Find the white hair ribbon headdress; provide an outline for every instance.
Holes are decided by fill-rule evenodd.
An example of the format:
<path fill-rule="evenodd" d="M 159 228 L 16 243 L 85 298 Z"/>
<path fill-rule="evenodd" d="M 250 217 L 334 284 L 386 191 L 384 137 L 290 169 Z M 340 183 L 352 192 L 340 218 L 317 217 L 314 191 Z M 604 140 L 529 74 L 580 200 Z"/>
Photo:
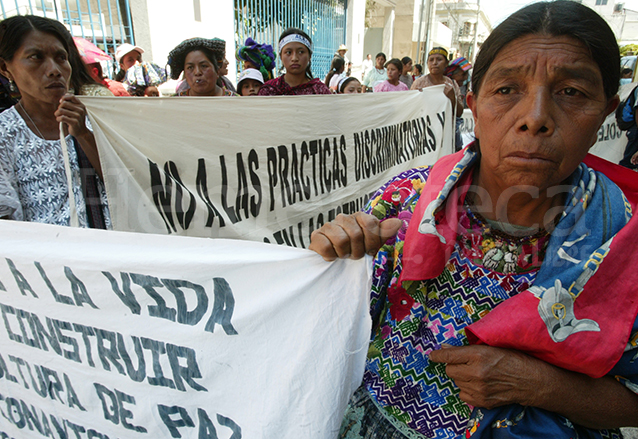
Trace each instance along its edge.
<path fill-rule="evenodd" d="M 279 43 L 279 51 L 281 52 L 286 45 L 293 42 L 297 42 L 302 44 L 306 46 L 312 52 L 312 45 L 310 41 L 302 35 L 296 34 L 290 34 L 283 38 Z"/>

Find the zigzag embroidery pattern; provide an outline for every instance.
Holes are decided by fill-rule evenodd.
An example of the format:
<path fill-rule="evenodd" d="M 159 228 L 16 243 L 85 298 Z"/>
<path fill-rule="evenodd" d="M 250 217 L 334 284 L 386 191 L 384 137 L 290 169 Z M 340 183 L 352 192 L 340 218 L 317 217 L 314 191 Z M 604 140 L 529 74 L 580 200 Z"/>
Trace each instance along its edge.
<path fill-rule="evenodd" d="M 489 271 L 476 265 L 464 256 L 457 245 L 445 271 L 438 278 L 425 282 L 413 282 L 407 291 L 416 301 L 410 311 L 410 315 L 400 322 L 392 320 L 388 305 L 384 311 L 385 318 L 379 330 L 383 336 L 377 336 L 370 347 L 368 364 L 364 380 L 378 404 L 386 409 L 386 413 L 428 437 L 437 438 L 457 437 L 465 429 L 470 413 L 469 407 L 458 398 L 458 391 L 446 374 L 444 365 L 427 361 L 429 352 L 440 347 L 441 342 L 459 346 L 467 344 L 464 327 L 479 319 L 500 302 L 526 289 L 533 281 L 535 273 L 508 275 Z"/>

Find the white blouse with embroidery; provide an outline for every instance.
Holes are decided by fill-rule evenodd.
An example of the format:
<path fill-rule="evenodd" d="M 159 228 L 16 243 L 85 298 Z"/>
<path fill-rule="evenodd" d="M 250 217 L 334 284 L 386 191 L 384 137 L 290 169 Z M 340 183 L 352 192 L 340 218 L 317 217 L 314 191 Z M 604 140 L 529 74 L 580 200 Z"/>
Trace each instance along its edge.
<path fill-rule="evenodd" d="M 68 186 L 60 140 L 44 140 L 32 132 L 14 106 L 0 113 L 0 218 L 5 217 L 15 220 L 36 222 L 59 225 L 70 225 Z M 81 185 L 80 170 L 72 136 L 68 135 L 66 139 L 72 176 L 73 189 L 80 227 L 88 227 L 86 207 Z M 98 186 L 103 200 L 105 200 L 104 189 L 100 182 Z M 107 224 L 108 211 L 104 209 Z"/>

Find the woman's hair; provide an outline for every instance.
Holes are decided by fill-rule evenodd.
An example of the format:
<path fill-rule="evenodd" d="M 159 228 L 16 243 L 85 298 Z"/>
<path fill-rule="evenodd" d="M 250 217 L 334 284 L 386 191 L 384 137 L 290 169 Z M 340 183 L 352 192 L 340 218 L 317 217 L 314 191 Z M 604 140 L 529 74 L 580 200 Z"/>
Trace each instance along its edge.
<path fill-rule="evenodd" d="M 186 56 L 191 52 L 196 51 L 201 51 L 208 59 L 212 64 L 216 72 L 219 71 L 225 55 L 225 41 L 218 38 L 209 39 L 201 38 L 192 38 L 182 42 L 171 51 L 168 56 L 168 64 L 170 67 L 172 79 L 178 79 L 184 68 Z"/>
<path fill-rule="evenodd" d="M 439 46 L 435 47 L 434 47 L 429 51 L 427 59 L 432 55 L 438 54 L 444 57 L 446 62 L 450 62 L 449 61 L 448 57 L 449 53 L 445 48 Z"/>
<path fill-rule="evenodd" d="M 27 35 L 34 30 L 50 34 L 57 38 L 62 44 L 68 55 L 68 61 L 72 69 L 70 81 L 70 86 L 73 90 L 75 94 L 80 94 L 82 85 L 93 84 L 98 84 L 89 74 L 83 62 L 71 35 L 65 27 L 58 21 L 42 17 L 30 15 L 23 15 L 10 17 L 0 22 L 0 57 L 6 61 L 11 61 L 24 42 Z"/>
<path fill-rule="evenodd" d="M 417 71 L 418 69 L 418 73 L 421 74 L 423 73 L 423 68 L 421 64 L 415 64 L 414 67 Z"/>
<path fill-rule="evenodd" d="M 239 47 L 236 52 L 236 57 L 238 60 L 250 62 L 255 65 L 262 74 L 264 81 L 274 79 L 273 70 L 275 67 L 275 62 L 276 56 L 271 45 L 267 44 L 261 44 L 257 43 L 250 37 L 245 40 L 244 45 Z"/>
<path fill-rule="evenodd" d="M 303 30 L 296 28 L 290 27 L 283 31 L 278 41 L 280 42 L 289 35 L 296 34 L 301 36 L 308 40 L 312 46 L 312 41 L 310 37 Z M 312 49 L 308 48 L 309 53 L 310 57 L 306 71 L 306 75 L 309 79 L 313 79 L 313 77 L 311 69 L 311 65 Z"/>
<path fill-rule="evenodd" d="M 617 93 L 620 76 L 620 60 L 619 49 L 613 31 L 600 15 L 588 7 L 574 1 L 561 0 L 550 2 L 541 2 L 532 4 L 521 9 L 510 16 L 494 29 L 482 46 L 474 65 L 472 80 L 472 89 L 474 93 L 478 94 L 483 79 L 491 64 L 502 49 L 509 43 L 521 37 L 532 34 L 538 34 L 557 37 L 566 36 L 574 38 L 582 42 L 589 50 L 592 58 L 599 68 L 602 76 L 604 92 L 607 99 L 611 98 Z"/>
<path fill-rule="evenodd" d="M 102 67 L 100 63 L 101 62 L 94 62 L 96 63 L 86 64 L 86 68 L 89 72 L 89 73 L 94 69 L 97 71 L 96 74 L 97 77 L 102 80 L 104 79 L 104 75 Z"/>
<path fill-rule="evenodd" d="M 387 59 L 386 55 L 382 52 L 379 52 L 375 57 L 375 59 L 379 57 L 383 57 L 385 61 Z"/>
<path fill-rule="evenodd" d="M 339 56 L 335 56 L 332 61 L 331 66 L 331 70 L 327 75 L 325 79 L 325 86 L 329 86 L 330 82 L 334 75 L 342 73 L 345 67 L 345 61 L 343 57 Z"/>
<path fill-rule="evenodd" d="M 343 94 L 345 89 L 348 85 L 350 83 L 354 81 L 359 82 L 360 84 L 360 82 L 357 78 L 353 77 L 348 77 L 344 79 L 343 79 L 338 86 L 337 91 L 338 94 Z"/>
<path fill-rule="evenodd" d="M 396 67 L 400 74 L 402 74 L 403 65 L 402 61 L 397 58 L 393 58 L 388 61 L 387 62 L 384 67 L 388 68 L 388 65 L 393 65 Z"/>
<path fill-rule="evenodd" d="M 412 60 L 410 57 L 406 56 L 401 59 L 401 61 L 404 66 L 413 61 Z"/>

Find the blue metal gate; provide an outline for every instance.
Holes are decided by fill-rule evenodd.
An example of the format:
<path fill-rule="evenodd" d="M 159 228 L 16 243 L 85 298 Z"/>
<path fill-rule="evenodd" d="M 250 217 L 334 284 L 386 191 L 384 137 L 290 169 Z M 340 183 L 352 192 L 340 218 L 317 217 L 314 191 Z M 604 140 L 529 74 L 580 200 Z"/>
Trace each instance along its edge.
<path fill-rule="evenodd" d="M 278 39 L 282 31 L 289 27 L 296 27 L 305 31 L 313 40 L 312 72 L 314 76 L 323 79 L 329 70 L 332 59 L 339 45 L 345 44 L 346 34 L 346 0 L 235 0 L 235 36 L 237 45 L 243 45 L 246 38 L 251 37 L 257 42 L 271 44 L 276 52 L 278 51 Z M 279 58 L 277 62 L 278 70 L 282 68 Z"/>
<path fill-rule="evenodd" d="M 134 39 L 131 16 L 129 5 L 129 0 L 0 0 L 0 5 L 3 18 L 18 15 L 36 15 L 55 19 L 65 24 L 73 36 L 86 38 L 108 53 L 113 54 L 117 46 L 125 42 L 134 44 Z"/>

